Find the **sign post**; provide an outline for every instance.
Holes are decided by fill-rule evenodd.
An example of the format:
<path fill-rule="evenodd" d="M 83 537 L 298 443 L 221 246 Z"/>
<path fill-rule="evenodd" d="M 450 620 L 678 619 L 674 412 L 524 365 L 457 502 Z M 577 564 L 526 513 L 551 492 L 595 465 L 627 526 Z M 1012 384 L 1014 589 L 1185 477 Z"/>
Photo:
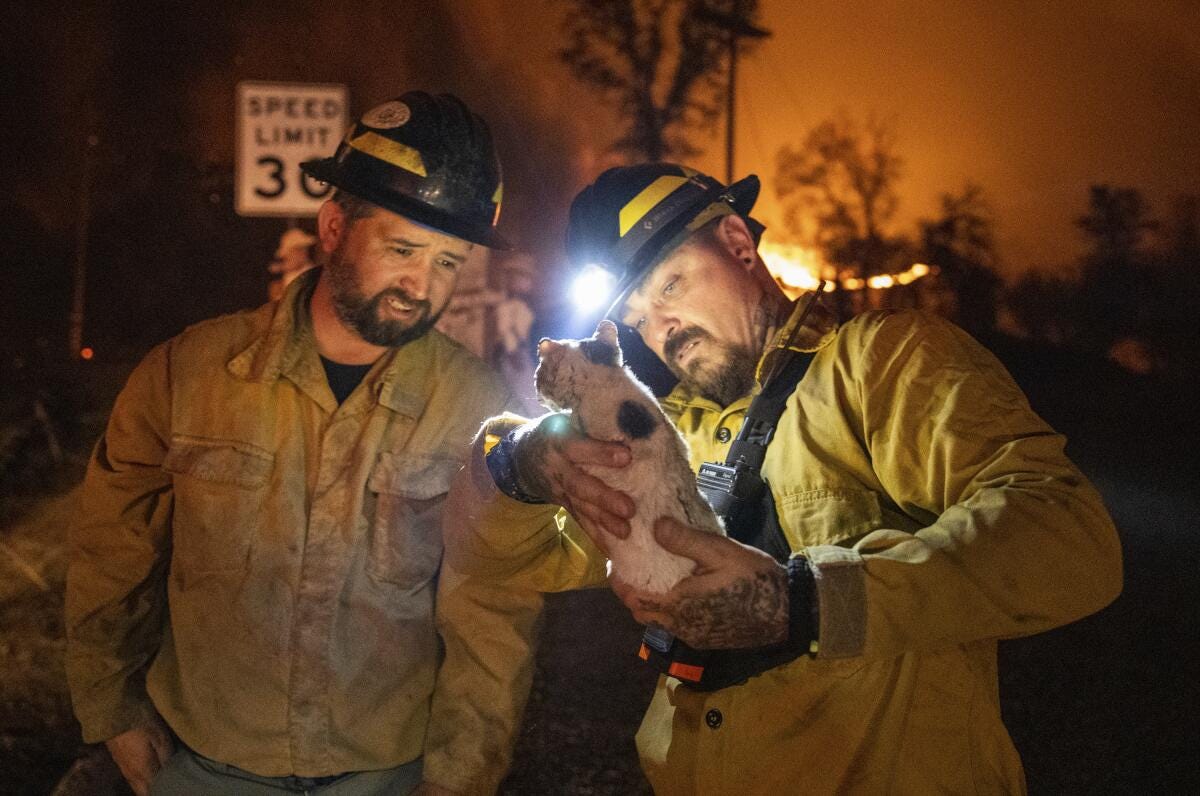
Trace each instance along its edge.
<path fill-rule="evenodd" d="M 235 186 L 235 209 L 241 216 L 313 217 L 331 189 L 303 174 L 298 166 L 306 160 L 332 155 L 347 125 L 348 95 L 345 85 L 244 81 L 237 85 L 237 162 Z"/>

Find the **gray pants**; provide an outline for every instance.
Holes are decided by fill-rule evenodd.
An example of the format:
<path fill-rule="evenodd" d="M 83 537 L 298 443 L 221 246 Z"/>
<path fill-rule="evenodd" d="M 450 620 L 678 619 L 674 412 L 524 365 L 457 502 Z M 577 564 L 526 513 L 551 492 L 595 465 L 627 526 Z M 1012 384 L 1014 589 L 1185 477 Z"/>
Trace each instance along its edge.
<path fill-rule="evenodd" d="M 407 764 L 391 769 L 350 773 L 326 783 L 302 777 L 263 777 L 204 757 L 181 745 L 177 745 L 177 750 L 155 778 L 150 787 L 150 796 L 282 796 L 286 794 L 312 794 L 322 796 L 407 796 L 422 782 L 422 762 L 420 758 Z"/>

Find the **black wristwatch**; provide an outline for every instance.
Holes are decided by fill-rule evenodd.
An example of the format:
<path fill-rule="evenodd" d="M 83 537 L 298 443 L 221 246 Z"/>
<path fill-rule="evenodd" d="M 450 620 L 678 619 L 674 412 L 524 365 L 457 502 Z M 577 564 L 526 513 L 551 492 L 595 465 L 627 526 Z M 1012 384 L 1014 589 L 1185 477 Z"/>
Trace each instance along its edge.
<path fill-rule="evenodd" d="M 788 582 L 789 614 L 789 632 L 787 644 L 799 654 L 815 653 L 819 630 L 819 614 L 814 574 L 806 557 L 793 555 L 786 563 Z"/>

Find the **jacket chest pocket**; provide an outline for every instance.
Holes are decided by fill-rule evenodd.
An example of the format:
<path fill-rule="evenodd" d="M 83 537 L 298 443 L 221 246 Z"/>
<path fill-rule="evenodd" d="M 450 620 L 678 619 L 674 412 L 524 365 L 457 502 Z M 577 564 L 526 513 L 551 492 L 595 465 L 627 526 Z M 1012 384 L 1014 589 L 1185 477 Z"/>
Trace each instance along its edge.
<path fill-rule="evenodd" d="M 173 474 L 174 507 L 172 519 L 172 540 L 175 559 L 190 573 L 244 569 L 264 516 L 263 511 L 268 481 L 274 466 L 274 454 L 247 443 L 176 435 L 163 462 L 163 469 Z"/>
<path fill-rule="evenodd" d="M 443 539 L 440 524 L 443 506 L 451 479 L 461 466 L 459 460 L 422 456 L 382 453 L 366 484 L 374 499 L 374 517 L 371 524 L 366 570 L 373 579 L 407 589 L 413 589 L 429 581 L 437 570 L 443 550 Z"/>

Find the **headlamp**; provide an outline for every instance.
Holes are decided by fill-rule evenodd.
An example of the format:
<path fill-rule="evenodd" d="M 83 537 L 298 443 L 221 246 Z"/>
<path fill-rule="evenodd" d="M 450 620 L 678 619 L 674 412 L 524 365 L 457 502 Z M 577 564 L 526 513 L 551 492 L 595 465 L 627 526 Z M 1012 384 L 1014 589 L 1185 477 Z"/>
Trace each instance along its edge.
<path fill-rule="evenodd" d="M 585 313 L 594 311 L 607 305 L 610 300 L 617 281 L 615 277 L 601 265 L 591 263 L 583 267 L 575 277 L 570 288 L 570 296 L 573 304 L 579 311 Z"/>

